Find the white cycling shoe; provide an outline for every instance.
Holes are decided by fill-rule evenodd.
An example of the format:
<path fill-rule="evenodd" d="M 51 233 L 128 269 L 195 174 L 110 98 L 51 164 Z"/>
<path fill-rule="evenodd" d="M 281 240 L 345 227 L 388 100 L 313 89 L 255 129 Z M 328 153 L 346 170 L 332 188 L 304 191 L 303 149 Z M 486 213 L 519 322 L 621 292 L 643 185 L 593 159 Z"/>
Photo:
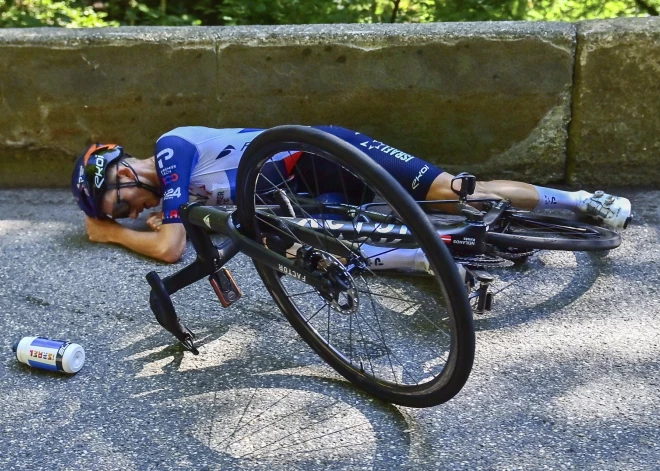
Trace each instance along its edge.
<path fill-rule="evenodd" d="M 632 219 L 631 204 L 628 199 L 611 195 L 599 190 L 589 197 L 583 200 L 579 205 L 579 209 L 585 214 L 599 221 L 602 225 L 612 229 L 625 229 Z"/>

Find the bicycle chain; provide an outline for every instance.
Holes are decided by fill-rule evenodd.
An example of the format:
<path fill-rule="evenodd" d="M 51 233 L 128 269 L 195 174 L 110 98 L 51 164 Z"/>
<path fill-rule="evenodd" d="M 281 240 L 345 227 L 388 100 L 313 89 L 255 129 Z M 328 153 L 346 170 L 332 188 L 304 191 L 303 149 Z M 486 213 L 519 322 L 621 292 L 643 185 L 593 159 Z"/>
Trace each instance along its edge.
<path fill-rule="evenodd" d="M 512 261 L 521 259 L 526 258 L 534 254 L 537 250 L 530 250 L 522 252 L 496 251 L 498 250 L 492 252 L 496 256 Z"/>
<path fill-rule="evenodd" d="M 469 256 L 453 255 L 455 262 L 473 267 L 492 267 L 503 266 L 511 262 L 499 256 L 485 255 Z"/>

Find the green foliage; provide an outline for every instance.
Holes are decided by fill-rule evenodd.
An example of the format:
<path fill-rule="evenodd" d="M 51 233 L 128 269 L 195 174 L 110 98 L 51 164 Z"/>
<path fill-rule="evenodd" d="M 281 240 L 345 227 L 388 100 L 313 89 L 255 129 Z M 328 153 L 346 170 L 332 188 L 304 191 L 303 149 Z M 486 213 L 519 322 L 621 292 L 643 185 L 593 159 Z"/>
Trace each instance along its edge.
<path fill-rule="evenodd" d="M 107 13 L 95 11 L 93 7 L 74 0 L 36 0 L 10 1 L 0 0 L 0 27 L 36 27 L 45 26 L 78 27 L 113 26 L 118 25 L 117 21 L 105 21 Z"/>
<path fill-rule="evenodd" d="M 646 4 L 656 8 L 660 7 L 660 1 L 656 0 L 512 0 L 505 1 L 496 0 L 443 0 L 434 2 L 431 14 L 436 21 L 476 21 L 499 20 L 532 20 L 555 21 L 572 21 L 601 18 L 612 18 L 624 16 L 636 16 L 650 14 L 641 5 Z"/>
<path fill-rule="evenodd" d="M 525 20 L 568 21 L 625 16 L 657 15 L 660 8 L 660 0 L 111 0 L 22 0 L 10 1 L 0 0 L 0 27 L 50 26 L 79 27 L 128 25 L 218 25 L 346 23 L 458 21 Z"/>

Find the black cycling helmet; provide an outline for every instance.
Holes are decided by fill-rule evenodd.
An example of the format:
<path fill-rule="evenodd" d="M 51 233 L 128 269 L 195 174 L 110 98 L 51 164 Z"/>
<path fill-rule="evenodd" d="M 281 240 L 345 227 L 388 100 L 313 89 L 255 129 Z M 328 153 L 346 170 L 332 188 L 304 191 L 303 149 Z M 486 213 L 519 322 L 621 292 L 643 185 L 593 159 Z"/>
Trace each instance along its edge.
<path fill-rule="evenodd" d="M 100 218 L 108 216 L 102 212 L 102 199 L 107 190 L 129 187 L 145 188 L 158 196 L 162 196 L 160 189 L 141 182 L 133 168 L 124 160 L 124 152 L 121 146 L 114 144 L 105 144 L 95 143 L 90 146 L 78 157 L 72 173 L 71 189 L 79 207 L 84 211 L 87 216 L 94 218 Z M 107 180 L 107 169 L 112 163 L 118 167 L 120 163 L 131 169 L 135 177 L 135 182 L 109 184 Z M 117 191 L 117 201 L 114 206 L 112 218 L 127 217 L 130 210 L 128 203 L 119 199 L 119 191 Z"/>

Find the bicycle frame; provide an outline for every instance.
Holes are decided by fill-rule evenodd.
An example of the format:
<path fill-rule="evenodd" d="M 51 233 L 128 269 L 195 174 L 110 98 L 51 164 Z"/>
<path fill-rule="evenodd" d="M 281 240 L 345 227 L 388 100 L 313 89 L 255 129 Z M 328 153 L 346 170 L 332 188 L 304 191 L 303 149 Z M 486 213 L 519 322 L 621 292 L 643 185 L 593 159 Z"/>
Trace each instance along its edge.
<path fill-rule="evenodd" d="M 323 282 L 302 267 L 294 265 L 294 261 L 271 251 L 242 234 L 237 228 L 232 219 L 233 212 L 213 207 L 203 207 L 196 203 L 189 203 L 181 206 L 179 213 L 189 238 L 197 254 L 195 261 L 174 274 L 162 279 L 153 271 L 147 274 L 147 280 L 151 286 L 150 303 L 153 311 L 159 323 L 170 332 L 195 354 L 199 354 L 193 343 L 194 334 L 180 322 L 173 305 L 170 296 L 182 288 L 200 280 L 204 277 L 218 273 L 226 263 L 240 251 L 256 260 L 304 282 L 319 290 L 326 287 Z M 228 239 L 216 247 L 203 229 L 205 227 L 217 233 L 227 235 Z M 346 246 L 339 246 L 337 250 L 347 251 Z M 301 229 L 300 233 L 304 235 L 310 230 Z"/>
<path fill-rule="evenodd" d="M 151 287 L 150 304 L 159 324 L 175 336 L 194 354 L 199 353 L 193 342 L 194 334 L 181 323 L 171 300 L 171 295 L 183 288 L 208 276 L 217 292 L 218 285 L 237 287 L 232 279 L 228 279 L 222 267 L 239 252 L 282 273 L 293 277 L 320 291 L 328 288 L 328 281 L 318 277 L 294 260 L 278 254 L 243 234 L 234 217 L 236 208 L 227 206 L 202 206 L 198 203 L 186 203 L 179 208 L 179 213 L 188 236 L 197 254 L 195 261 L 177 272 L 162 279 L 153 271 L 145 276 Z M 375 243 L 402 244 L 413 241 L 412 235 L 406 226 L 389 222 L 385 216 L 381 222 L 334 221 L 323 218 L 321 223 L 315 218 L 293 218 L 278 218 L 286 224 L 286 228 L 299 241 L 312 247 L 322 245 L 324 250 L 351 261 L 360 250 L 354 241 Z M 509 208 L 506 201 L 485 199 L 477 201 L 493 203 L 493 207 L 486 213 L 467 209 L 465 222 L 438 231 L 441 238 L 450 248 L 464 254 L 484 254 L 486 249 L 486 233 L 488 226 L 496 221 Z M 485 297 L 490 278 L 488 274 L 470 269 L 466 275 L 466 282 L 481 281 L 479 306 L 486 306 Z M 357 208 L 346 205 L 330 205 L 329 208 L 348 215 L 368 212 L 368 208 Z M 205 229 L 229 237 L 218 246 L 214 245 Z M 276 228 L 274 219 L 262 210 L 259 214 L 263 222 Z M 426 202 L 430 204 L 455 203 L 465 203 L 458 200 L 439 200 Z M 221 299 L 225 307 L 238 299 L 225 302 Z M 372 203 L 364 206 L 373 206 L 379 203 Z"/>

